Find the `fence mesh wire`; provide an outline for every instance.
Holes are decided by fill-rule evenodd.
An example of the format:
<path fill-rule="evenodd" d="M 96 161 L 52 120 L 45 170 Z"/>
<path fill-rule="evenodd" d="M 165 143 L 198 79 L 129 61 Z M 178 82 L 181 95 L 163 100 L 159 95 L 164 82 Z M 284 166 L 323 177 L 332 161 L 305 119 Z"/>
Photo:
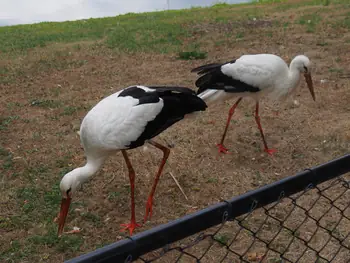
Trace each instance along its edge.
<path fill-rule="evenodd" d="M 223 214 L 223 222 L 219 226 L 208 229 L 203 232 L 142 256 L 135 262 L 187 262 L 215 262 L 234 263 L 242 262 L 291 263 L 308 263 L 312 262 L 319 263 L 343 263 L 350 262 L 350 176 L 346 175 L 316 186 L 310 185 L 303 191 L 291 196 L 285 196 L 283 191 L 277 201 L 267 206 L 256 209 L 258 200 L 252 203 L 251 212 L 227 222 L 227 214 Z"/>

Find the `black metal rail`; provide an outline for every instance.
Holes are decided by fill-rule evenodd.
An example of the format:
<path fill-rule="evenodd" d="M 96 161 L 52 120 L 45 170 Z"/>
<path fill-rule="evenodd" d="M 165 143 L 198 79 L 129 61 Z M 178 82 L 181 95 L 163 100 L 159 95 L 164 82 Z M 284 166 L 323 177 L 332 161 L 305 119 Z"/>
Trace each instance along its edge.
<path fill-rule="evenodd" d="M 350 154 L 348 154 L 324 164 L 305 170 L 302 172 L 273 183 L 231 199 L 211 206 L 199 211 L 168 223 L 137 234 L 133 236 L 78 257 L 66 261 L 66 263 L 86 263 L 90 262 L 101 263 L 124 262 L 131 262 L 143 255 L 150 252 L 219 224 L 223 222 L 223 216 L 227 221 L 247 213 L 252 209 L 252 205 L 256 209 L 267 205 L 274 202 L 280 198 L 281 192 L 285 196 L 289 196 L 303 190 L 307 187 L 310 188 L 326 181 L 344 174 L 350 171 Z"/>

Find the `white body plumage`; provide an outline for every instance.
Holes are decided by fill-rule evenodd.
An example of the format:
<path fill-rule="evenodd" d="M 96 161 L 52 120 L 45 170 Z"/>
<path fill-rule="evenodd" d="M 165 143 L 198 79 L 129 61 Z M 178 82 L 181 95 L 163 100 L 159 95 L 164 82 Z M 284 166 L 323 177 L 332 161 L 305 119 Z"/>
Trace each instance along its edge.
<path fill-rule="evenodd" d="M 252 87 L 258 88 L 260 90 L 253 92 L 249 90 L 239 92 L 234 92 L 221 89 L 213 88 L 208 87 L 198 95 L 201 98 L 209 105 L 215 102 L 227 100 L 236 97 L 250 97 L 256 101 L 267 95 L 272 100 L 279 100 L 287 98 L 295 89 L 299 85 L 301 73 L 305 72 L 304 67 L 310 68 L 310 61 L 306 56 L 300 55 L 294 58 L 289 67 L 283 59 L 278 56 L 271 54 L 257 54 L 255 55 L 243 55 L 232 63 L 225 63 L 220 65 L 220 70 L 223 76 L 236 80 L 238 80 Z M 226 83 L 224 79 L 223 82 L 226 87 L 230 86 L 230 82 Z"/>
<path fill-rule="evenodd" d="M 120 91 L 103 99 L 89 111 L 83 120 L 80 129 L 81 141 L 85 151 L 86 155 L 95 155 L 102 156 L 102 151 L 107 153 L 111 151 L 126 149 L 128 145 L 142 134 L 148 122 L 154 120 L 163 107 L 163 100 L 161 99 L 156 103 L 139 105 L 139 100 L 129 96 L 123 97 L 118 97 L 121 92 Z M 141 86 L 137 86 L 147 91 L 148 87 Z"/>

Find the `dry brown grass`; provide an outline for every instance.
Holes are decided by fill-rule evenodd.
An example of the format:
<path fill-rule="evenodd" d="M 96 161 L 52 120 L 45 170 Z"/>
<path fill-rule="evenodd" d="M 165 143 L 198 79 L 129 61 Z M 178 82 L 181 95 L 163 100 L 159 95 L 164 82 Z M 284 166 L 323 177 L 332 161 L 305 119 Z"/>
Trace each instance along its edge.
<path fill-rule="evenodd" d="M 158 142 L 175 144 L 157 189 L 152 220 L 144 225 L 140 231 L 165 223 L 217 202 L 221 199 L 227 199 L 293 174 L 306 168 L 328 161 L 349 151 L 350 127 L 349 117 L 350 107 L 349 78 L 340 78 L 350 72 L 350 32 L 345 27 L 329 25 L 336 18 L 341 21 L 346 12 L 335 6 L 302 6 L 297 9 L 269 12 L 263 21 L 279 22 L 278 25 L 263 22 L 254 26 L 243 23 L 230 27 L 231 35 L 225 36 L 225 28 L 214 22 L 208 27 L 200 23 L 193 29 L 206 28 L 206 32 L 191 37 L 201 40 L 202 49 L 208 52 L 208 58 L 204 61 L 184 61 L 176 59 L 176 54 L 138 53 L 129 55 L 107 49 L 103 45 L 93 49 L 91 43 L 80 43 L 81 47 L 78 51 L 70 44 L 59 44 L 33 50 L 24 56 L 2 60 L 0 65 L 12 69 L 6 74 L 10 81 L 0 84 L 1 140 L 1 160 L 2 168 L 0 186 L 2 193 L 0 197 L 0 244 L 5 262 L 60 262 L 125 237 L 125 233 L 119 233 L 119 224 L 129 221 L 129 184 L 122 156 L 118 154 L 109 160 L 100 172 L 77 193 L 74 203 L 74 212 L 69 215 L 66 230 L 78 225 L 83 230 L 75 238 L 67 236 L 65 241 L 59 241 L 53 236 L 56 230 L 52 220 L 59 207 L 59 193 L 57 186 L 62 174 L 85 162 L 77 131 L 80 122 L 88 110 L 103 97 L 127 86 L 136 84 L 153 85 L 183 85 L 194 88 L 195 75 L 190 73 L 191 68 L 207 62 L 222 61 L 250 53 L 274 53 L 280 55 L 289 62 L 297 54 L 304 53 L 315 63 L 313 76 L 317 102 L 312 101 L 304 82 L 296 95 L 300 105 L 296 107 L 291 101 L 278 107 L 279 115 L 274 115 L 272 106 L 266 101 L 261 102 L 261 120 L 269 146 L 279 150 L 272 158 L 262 151 L 262 144 L 253 116 L 253 103 L 245 99 L 235 113 L 225 144 L 232 151 L 232 155 L 218 155 L 215 145 L 221 137 L 231 102 L 211 107 L 197 118 L 179 122 L 156 138 Z M 146 199 L 161 156 L 160 152 L 148 146 L 145 151 L 141 148 L 129 152 L 136 172 L 136 216 L 139 221 L 143 218 Z M 317 11 L 321 19 L 311 32 L 306 32 L 306 26 L 298 23 L 299 17 Z M 189 198 L 185 199 L 168 173 L 173 172 Z"/>

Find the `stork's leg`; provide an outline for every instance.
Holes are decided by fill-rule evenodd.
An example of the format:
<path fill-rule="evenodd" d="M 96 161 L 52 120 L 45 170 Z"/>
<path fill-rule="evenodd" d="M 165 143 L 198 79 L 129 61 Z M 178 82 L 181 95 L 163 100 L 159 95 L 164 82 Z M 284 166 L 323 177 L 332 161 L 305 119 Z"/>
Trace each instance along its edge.
<path fill-rule="evenodd" d="M 264 147 L 265 148 L 264 151 L 271 155 L 277 150 L 273 149 L 269 149 L 266 142 L 262 127 L 260 122 L 259 109 L 259 102 L 256 103 L 255 118 L 256 122 L 262 138 L 263 139 Z"/>
<path fill-rule="evenodd" d="M 129 174 L 130 183 L 131 191 L 131 222 L 128 224 L 123 224 L 120 226 L 125 227 L 121 230 L 124 231 L 128 229 L 129 229 L 130 235 L 131 236 L 135 228 L 140 227 L 140 225 L 136 223 L 135 216 L 135 210 L 134 191 L 135 173 L 127 154 L 126 150 L 122 150 L 122 153 L 128 168 Z"/>
<path fill-rule="evenodd" d="M 150 140 L 147 142 L 154 146 L 163 151 L 163 158 L 160 165 L 153 184 L 152 189 L 148 198 L 146 205 L 146 210 L 144 220 L 145 223 L 148 217 L 151 218 L 152 214 L 152 209 L 153 197 L 160 177 L 166 162 L 170 153 L 170 149 L 158 143 L 151 140 Z"/>
<path fill-rule="evenodd" d="M 236 108 L 242 99 L 243 98 L 239 98 L 236 102 L 231 108 L 229 111 L 229 113 L 226 125 L 224 132 L 222 136 L 221 142 L 218 144 L 217 145 L 219 149 L 219 153 L 223 153 L 227 154 L 228 153 L 228 149 L 224 147 L 223 143 L 229 126 L 232 116 Z"/>

